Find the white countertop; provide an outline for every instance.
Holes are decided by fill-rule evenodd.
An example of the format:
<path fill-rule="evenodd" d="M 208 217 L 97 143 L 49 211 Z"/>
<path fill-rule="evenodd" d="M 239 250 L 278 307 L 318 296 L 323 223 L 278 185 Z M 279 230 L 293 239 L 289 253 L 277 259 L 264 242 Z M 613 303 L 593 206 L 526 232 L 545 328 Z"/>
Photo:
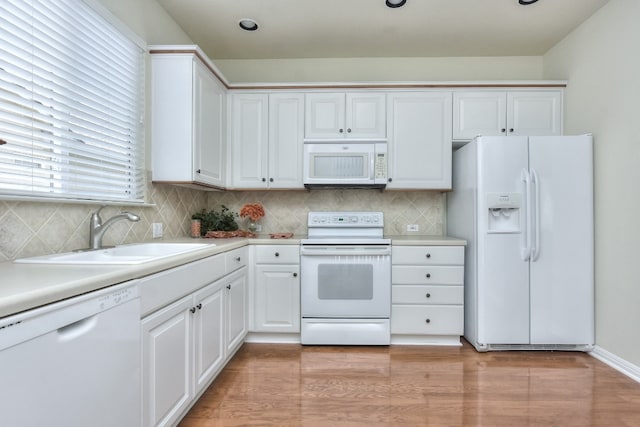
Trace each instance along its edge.
<path fill-rule="evenodd" d="M 6 316 L 120 283 L 146 276 L 171 268 L 251 244 L 256 245 L 282 245 L 299 244 L 302 236 L 295 236 L 289 239 L 270 239 L 267 234 L 256 238 L 206 239 L 174 239 L 161 242 L 189 242 L 208 243 L 212 245 L 191 252 L 156 261 L 135 265 L 66 265 L 44 264 L 20 264 L 9 261 L 0 263 L 0 317 Z M 443 236 L 385 236 L 391 239 L 393 245 L 467 245 L 464 240 Z"/>

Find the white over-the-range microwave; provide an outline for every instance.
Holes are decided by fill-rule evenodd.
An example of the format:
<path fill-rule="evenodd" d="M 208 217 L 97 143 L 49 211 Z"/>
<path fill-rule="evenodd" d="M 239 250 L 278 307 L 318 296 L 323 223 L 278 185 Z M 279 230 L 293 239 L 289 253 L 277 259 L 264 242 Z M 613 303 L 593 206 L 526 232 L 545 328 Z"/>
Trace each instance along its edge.
<path fill-rule="evenodd" d="M 315 142 L 304 142 L 303 177 L 304 186 L 308 188 L 385 188 L 387 181 L 387 142 Z"/>

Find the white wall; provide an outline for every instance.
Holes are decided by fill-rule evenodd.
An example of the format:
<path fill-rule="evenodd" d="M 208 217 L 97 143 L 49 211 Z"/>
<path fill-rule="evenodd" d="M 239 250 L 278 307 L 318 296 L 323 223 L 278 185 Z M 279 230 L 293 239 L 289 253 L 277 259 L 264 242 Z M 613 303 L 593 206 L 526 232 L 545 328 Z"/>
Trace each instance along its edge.
<path fill-rule="evenodd" d="M 536 80 L 542 78 L 542 57 L 451 57 L 429 58 L 347 58 L 301 59 L 245 60 L 213 60 L 231 83 L 262 82 L 270 83 L 279 82 L 376 82 L 399 81 L 512 80 Z"/>
<path fill-rule="evenodd" d="M 596 345 L 640 367 L 640 284 L 638 264 L 640 257 L 640 70 L 640 2 L 636 0 L 612 0 L 544 56 L 544 79 L 565 79 L 569 81 L 565 98 L 565 134 L 590 132 L 594 134 L 595 152 L 596 326 Z"/>
<path fill-rule="evenodd" d="M 104 6 L 115 16 L 117 17 L 148 44 L 192 44 L 191 39 L 155 0 L 97 0 Z"/>

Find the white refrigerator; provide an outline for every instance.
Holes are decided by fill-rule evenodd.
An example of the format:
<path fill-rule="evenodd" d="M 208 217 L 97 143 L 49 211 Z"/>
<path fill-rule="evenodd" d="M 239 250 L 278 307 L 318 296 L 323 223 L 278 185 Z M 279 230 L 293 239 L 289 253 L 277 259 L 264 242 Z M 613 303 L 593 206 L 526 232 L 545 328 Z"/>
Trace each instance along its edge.
<path fill-rule="evenodd" d="M 592 350 L 594 342 L 594 238 L 593 215 L 593 152 L 591 135 L 576 136 L 494 137 L 478 137 L 453 153 L 453 191 L 447 194 L 447 234 L 467 239 L 465 274 L 465 314 L 464 337 L 479 351 L 519 349 Z"/>

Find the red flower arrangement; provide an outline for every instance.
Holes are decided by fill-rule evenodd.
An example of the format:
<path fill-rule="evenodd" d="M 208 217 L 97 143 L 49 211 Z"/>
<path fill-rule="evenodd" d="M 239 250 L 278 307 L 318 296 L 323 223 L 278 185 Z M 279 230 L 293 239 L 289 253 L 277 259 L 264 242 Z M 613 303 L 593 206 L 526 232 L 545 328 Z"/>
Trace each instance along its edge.
<path fill-rule="evenodd" d="M 244 218 L 244 217 L 248 217 L 254 222 L 265 216 L 265 212 L 263 206 L 259 203 L 252 203 L 243 205 L 240 211 L 240 216 Z"/>

